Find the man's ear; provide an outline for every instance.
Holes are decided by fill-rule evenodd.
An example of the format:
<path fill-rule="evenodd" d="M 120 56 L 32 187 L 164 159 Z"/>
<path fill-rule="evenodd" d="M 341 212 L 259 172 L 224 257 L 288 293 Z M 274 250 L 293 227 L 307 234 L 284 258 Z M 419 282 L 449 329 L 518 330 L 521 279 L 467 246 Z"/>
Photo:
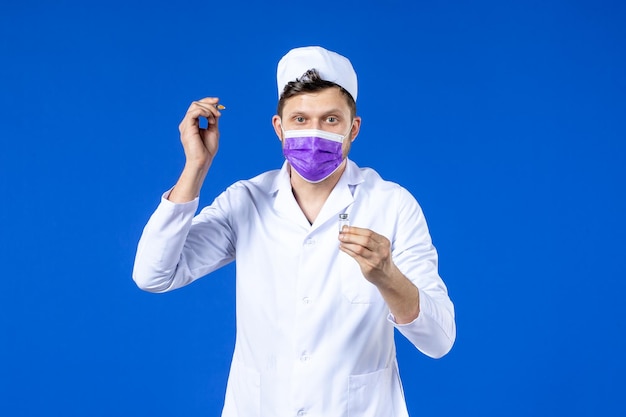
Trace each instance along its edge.
<path fill-rule="evenodd" d="M 361 117 L 357 116 L 353 119 L 353 122 L 350 134 L 350 139 L 352 143 L 356 138 L 357 137 L 359 132 L 360 132 L 361 122 Z"/>
<path fill-rule="evenodd" d="M 280 116 L 276 115 L 275 114 L 272 118 L 272 124 L 274 128 L 276 134 L 279 140 L 282 142 L 282 122 Z"/>

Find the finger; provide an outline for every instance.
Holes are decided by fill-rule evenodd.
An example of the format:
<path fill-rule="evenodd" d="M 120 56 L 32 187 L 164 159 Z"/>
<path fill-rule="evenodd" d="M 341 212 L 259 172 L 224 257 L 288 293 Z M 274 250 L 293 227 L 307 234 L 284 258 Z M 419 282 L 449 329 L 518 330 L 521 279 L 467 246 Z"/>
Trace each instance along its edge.
<path fill-rule="evenodd" d="M 219 98 L 215 97 L 207 97 L 199 100 L 197 100 L 197 102 L 210 105 L 214 105 L 213 106 L 219 102 Z"/>
<path fill-rule="evenodd" d="M 217 125 L 217 119 L 222 115 L 212 104 L 204 102 L 194 101 L 188 109 L 180 125 L 181 130 L 191 127 L 195 127 L 199 126 L 199 117 L 206 117 L 210 124 Z"/>
<path fill-rule="evenodd" d="M 376 256 L 376 254 L 362 247 L 358 246 L 354 247 L 344 246 L 340 246 L 340 250 L 348 255 L 354 259 L 359 265 L 359 266 L 366 276 L 370 272 L 378 268 L 380 264 L 380 258 Z"/>
<path fill-rule="evenodd" d="M 353 226 L 349 226 L 348 228 L 348 232 L 355 235 L 369 237 L 379 241 L 382 236 L 371 230 L 366 228 L 362 228 Z"/>
<path fill-rule="evenodd" d="M 215 97 L 208 97 L 210 98 L 206 98 L 198 100 L 197 103 L 204 106 L 212 107 L 218 110 L 222 110 L 226 107 L 220 104 L 219 103 L 219 98 Z"/>
<path fill-rule="evenodd" d="M 379 244 L 379 243 L 375 237 L 373 232 L 367 229 L 361 229 L 350 226 L 343 229 L 339 236 L 340 241 L 345 244 L 350 244 L 357 245 L 361 246 L 370 250 L 374 250 Z"/>
<path fill-rule="evenodd" d="M 354 233 L 354 227 L 345 227 L 339 235 L 340 247 L 343 247 L 353 253 L 364 253 L 367 251 L 373 251 L 375 246 L 375 242 L 370 239 L 367 234 L 362 234 Z"/>
<path fill-rule="evenodd" d="M 389 246 L 389 241 L 386 237 L 375 232 L 369 229 L 350 226 L 347 232 L 350 234 L 361 242 L 367 241 L 372 243 L 368 243 L 365 245 L 369 247 L 382 246 Z"/>
<path fill-rule="evenodd" d="M 210 129 L 217 128 L 218 122 L 220 115 L 215 116 L 213 115 L 209 115 L 207 118 L 208 123 L 207 128 L 208 129 Z"/>
<path fill-rule="evenodd" d="M 360 263 L 365 262 L 373 265 L 377 265 L 382 261 L 390 256 L 389 247 L 384 241 L 381 245 L 370 239 L 365 242 L 358 242 L 359 238 L 348 241 L 342 239 L 339 248 L 354 258 Z"/>
<path fill-rule="evenodd" d="M 216 113 L 214 112 L 218 110 L 217 105 L 219 102 L 219 98 L 215 97 L 207 97 L 197 100 L 193 101 L 188 110 L 188 112 L 193 110 L 202 109 L 208 112 Z"/>
<path fill-rule="evenodd" d="M 198 125 L 198 119 L 201 117 L 209 118 L 210 117 L 214 117 L 218 116 L 214 114 L 213 111 L 217 111 L 216 109 L 212 110 L 208 108 L 198 105 L 194 103 L 190 106 L 183 119 L 182 124 L 187 125 Z"/>
<path fill-rule="evenodd" d="M 221 114 L 215 104 L 199 101 L 194 101 L 187 112 L 196 112 L 205 117 L 212 115 L 219 117 Z"/>
<path fill-rule="evenodd" d="M 366 247 L 357 244 L 345 243 L 342 242 L 339 247 L 342 251 L 348 254 L 352 257 L 358 260 L 361 259 L 367 259 L 371 257 L 373 253 L 371 250 Z"/>

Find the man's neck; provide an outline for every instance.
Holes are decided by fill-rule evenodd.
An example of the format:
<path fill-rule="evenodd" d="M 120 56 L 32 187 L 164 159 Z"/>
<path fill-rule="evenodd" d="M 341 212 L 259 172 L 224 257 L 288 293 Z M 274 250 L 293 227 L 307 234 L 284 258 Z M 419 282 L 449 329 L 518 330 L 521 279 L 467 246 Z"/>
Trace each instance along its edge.
<path fill-rule="evenodd" d="M 318 183 L 309 183 L 301 177 L 294 171 L 290 169 L 292 191 L 297 202 L 310 224 L 313 224 L 321 210 L 328 197 L 338 182 L 346 168 L 347 159 L 345 159 L 339 169 L 324 180 Z"/>

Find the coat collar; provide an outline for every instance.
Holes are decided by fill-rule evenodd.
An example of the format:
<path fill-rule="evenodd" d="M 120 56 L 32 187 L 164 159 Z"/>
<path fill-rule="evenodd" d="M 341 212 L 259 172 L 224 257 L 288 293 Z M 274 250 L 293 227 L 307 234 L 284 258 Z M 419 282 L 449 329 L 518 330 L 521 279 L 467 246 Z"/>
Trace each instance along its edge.
<path fill-rule="evenodd" d="M 329 196 L 321 210 L 313 225 L 310 225 L 296 201 L 292 191 L 288 162 L 286 161 L 276 176 L 271 188 L 271 193 L 275 195 L 274 208 L 288 218 L 309 228 L 315 229 L 324 223 L 336 217 L 339 213 L 343 213 L 354 201 L 354 191 L 357 185 L 361 184 L 365 179 L 359 167 L 348 158 L 344 172 Z"/>

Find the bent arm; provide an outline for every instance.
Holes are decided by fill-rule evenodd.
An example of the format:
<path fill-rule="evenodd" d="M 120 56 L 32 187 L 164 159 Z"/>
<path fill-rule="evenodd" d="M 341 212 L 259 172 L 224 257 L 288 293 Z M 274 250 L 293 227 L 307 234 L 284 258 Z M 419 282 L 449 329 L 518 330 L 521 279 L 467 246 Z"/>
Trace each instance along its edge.
<path fill-rule="evenodd" d="M 136 284 L 143 290 L 151 292 L 165 292 L 187 284 L 194 279 L 183 272 L 185 268 L 178 268 L 186 238 L 191 227 L 192 220 L 198 206 L 198 198 L 183 204 L 176 204 L 169 201 L 166 193 L 163 197 L 160 204 L 149 220 L 144 229 L 138 245 L 132 276 Z"/>
<path fill-rule="evenodd" d="M 229 226 L 216 202 L 202 211 L 198 216 L 194 217 L 198 204 L 198 198 L 186 203 L 179 204 L 169 201 L 167 192 L 145 227 L 139 242 L 133 270 L 133 278 L 138 287 L 146 291 L 159 293 L 182 287 L 234 260 L 234 248 Z"/>
<path fill-rule="evenodd" d="M 438 273 L 438 256 L 431 240 L 423 213 L 417 202 L 406 190 L 399 188 L 396 196 L 398 200 L 394 206 L 398 208 L 394 232 L 389 232 L 392 240 L 369 229 L 350 226 L 344 226 L 339 235 L 340 249 L 354 258 L 358 263 L 365 279 L 375 285 L 389 308 L 389 319 L 420 351 L 429 356 L 438 358 L 448 353 L 456 339 L 456 330 L 453 304 L 448 296 L 447 289 Z"/>
<path fill-rule="evenodd" d="M 393 315 L 389 314 L 389 320 L 393 323 L 400 333 L 404 336 L 420 351 L 430 357 L 435 358 L 440 358 L 444 356 L 451 350 L 456 338 L 456 328 L 454 316 L 454 308 L 449 298 L 441 294 L 434 297 L 427 291 L 419 290 L 419 307 L 420 311 L 418 316 L 414 321 L 404 324 L 397 324 Z"/>
<path fill-rule="evenodd" d="M 430 357 L 439 358 L 448 353 L 454 344 L 456 337 L 456 327 L 454 306 L 448 294 L 447 288 L 440 276 L 438 270 L 438 254 L 432 243 L 427 224 L 421 208 L 415 199 L 407 192 L 403 192 L 400 196 L 402 201 L 397 230 L 392 250 L 394 263 L 404 276 L 418 289 L 419 313 L 415 319 L 407 323 L 397 320 L 392 311 L 389 318 L 400 332 L 419 350 Z"/>
<path fill-rule="evenodd" d="M 421 351 L 429 356 L 437 358 L 444 355 L 452 348 L 456 335 L 453 306 L 447 294 L 447 290 L 437 271 L 437 254 L 430 241 L 424 219 L 409 224 L 412 229 L 407 233 L 399 233 L 394 241 L 395 250 L 391 251 L 389 239 L 368 229 L 353 227 L 345 227 L 340 234 L 340 249 L 349 254 L 359 263 L 364 277 L 376 286 L 389 308 L 389 320 Z"/>
<path fill-rule="evenodd" d="M 193 219 L 198 206 L 198 198 L 202 185 L 219 146 L 219 133 L 218 122 L 221 114 L 217 109 L 218 98 L 210 97 L 191 103 L 179 126 L 180 138 L 185 153 L 186 161 L 185 166 L 174 188 L 169 192 L 163 195 L 161 203 L 150 219 L 144 230 L 138 246 L 133 273 L 133 278 L 139 287 L 147 291 L 162 292 L 183 286 L 198 278 L 201 271 L 208 269 L 199 266 L 208 264 L 206 258 L 199 255 L 203 252 L 197 249 L 205 242 L 200 234 L 192 232 Z M 207 118 L 207 128 L 200 128 L 199 118 Z M 196 229 L 205 232 L 201 224 Z M 217 251 L 218 255 L 223 255 L 222 251 Z M 205 222 L 209 227 L 213 223 Z M 209 265 L 212 258 L 209 254 Z M 213 238 L 209 232 L 209 238 Z"/>

